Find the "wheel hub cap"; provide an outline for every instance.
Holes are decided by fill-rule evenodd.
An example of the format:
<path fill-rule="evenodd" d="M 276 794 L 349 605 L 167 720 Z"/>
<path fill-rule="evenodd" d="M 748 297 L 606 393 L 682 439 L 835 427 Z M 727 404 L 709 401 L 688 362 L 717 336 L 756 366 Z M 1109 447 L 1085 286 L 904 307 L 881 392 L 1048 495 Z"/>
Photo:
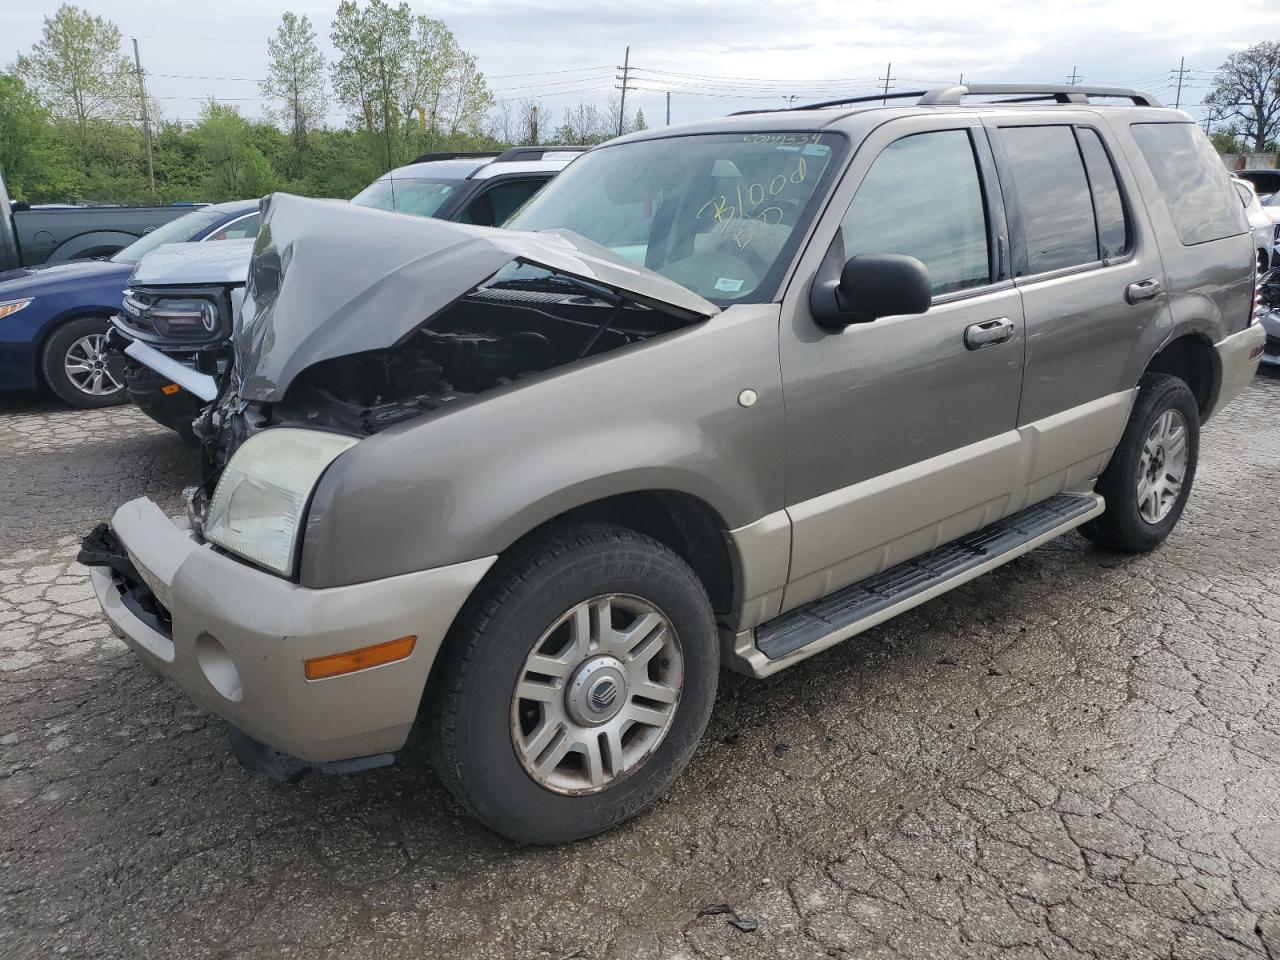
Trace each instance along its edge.
<path fill-rule="evenodd" d="M 606 656 L 589 660 L 579 668 L 568 687 L 566 694 L 566 707 L 573 720 L 584 726 L 595 726 L 606 722 L 618 713 L 627 699 L 627 681 L 623 664 L 614 657 Z"/>
<path fill-rule="evenodd" d="M 639 597 L 613 594 L 590 599 L 565 612 L 535 643 L 517 680 L 511 705 L 511 734 L 516 753 L 527 773 L 542 786 L 559 794 L 594 793 L 639 767 L 659 745 L 674 722 L 682 685 L 683 660 L 679 642 L 670 621 L 658 608 Z"/>

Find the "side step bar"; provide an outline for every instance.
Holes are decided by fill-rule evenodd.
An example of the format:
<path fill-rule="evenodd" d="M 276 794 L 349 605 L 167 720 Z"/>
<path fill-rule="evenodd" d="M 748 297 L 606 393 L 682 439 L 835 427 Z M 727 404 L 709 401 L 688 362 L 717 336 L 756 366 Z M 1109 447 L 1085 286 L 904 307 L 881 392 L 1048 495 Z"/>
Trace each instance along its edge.
<path fill-rule="evenodd" d="M 851 637 L 973 579 L 1098 516 L 1106 507 L 1102 497 L 1094 493 L 1069 493 L 1056 496 L 921 555 L 766 622 L 755 629 L 753 645 L 745 642 L 751 634 L 740 635 L 734 651 L 746 660 L 751 674 L 766 676 Z"/>

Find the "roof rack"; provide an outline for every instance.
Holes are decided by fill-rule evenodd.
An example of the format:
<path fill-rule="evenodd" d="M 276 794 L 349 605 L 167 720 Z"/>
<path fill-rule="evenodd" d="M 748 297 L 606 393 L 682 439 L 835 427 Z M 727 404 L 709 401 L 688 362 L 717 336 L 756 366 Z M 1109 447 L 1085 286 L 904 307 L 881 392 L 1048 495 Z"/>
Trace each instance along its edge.
<path fill-rule="evenodd" d="M 805 104 L 788 109 L 810 110 L 895 99 L 917 99 L 918 105 L 958 105 L 965 96 L 1009 96 L 1008 100 L 996 101 L 1006 103 L 1026 103 L 1050 101 L 1062 104 L 1089 104 L 1092 97 L 1129 99 L 1137 106 L 1162 107 L 1160 101 L 1150 94 L 1127 88 L 1045 84 L 968 84 L 936 88 L 929 90 L 897 91 L 856 96 Z M 782 108 L 738 111 L 733 116 L 763 113 L 782 112 Z"/>
<path fill-rule="evenodd" d="M 1062 104 L 1089 104 L 1091 97 L 1127 99 L 1137 106 L 1162 107 L 1161 102 L 1151 94 L 1128 88 L 1051 84 L 969 84 L 936 88 L 924 94 L 918 102 L 922 105 L 944 105 L 959 104 L 965 96 L 1009 96 L 1013 98 L 1003 102 L 1019 103 L 1049 100 Z"/>
<path fill-rule="evenodd" d="M 499 155 L 499 151 L 492 150 L 490 151 L 449 151 L 425 153 L 413 159 L 410 163 L 419 163 L 461 159 L 469 159 L 492 158 Z"/>
<path fill-rule="evenodd" d="M 547 146 L 520 146 L 510 148 L 496 156 L 494 162 L 527 161 L 534 161 L 543 159 L 546 154 L 553 154 L 586 151 L 590 147 L 578 145 L 549 145 Z"/>

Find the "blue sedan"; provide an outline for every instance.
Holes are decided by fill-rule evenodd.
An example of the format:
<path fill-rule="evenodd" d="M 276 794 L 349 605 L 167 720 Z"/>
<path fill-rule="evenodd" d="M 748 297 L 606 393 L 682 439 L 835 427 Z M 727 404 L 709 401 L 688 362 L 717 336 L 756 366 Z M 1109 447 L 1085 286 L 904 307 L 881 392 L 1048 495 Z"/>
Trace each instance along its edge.
<path fill-rule="evenodd" d="M 75 407 L 101 407 L 125 401 L 124 378 L 115 360 L 109 361 L 102 348 L 110 317 L 120 311 L 123 291 L 138 259 L 164 243 L 197 242 L 254 237 L 259 227 L 258 200 L 218 204 L 202 208 L 160 226 L 109 258 L 68 262 L 0 272 L 0 390 L 28 390 L 44 385 Z"/>

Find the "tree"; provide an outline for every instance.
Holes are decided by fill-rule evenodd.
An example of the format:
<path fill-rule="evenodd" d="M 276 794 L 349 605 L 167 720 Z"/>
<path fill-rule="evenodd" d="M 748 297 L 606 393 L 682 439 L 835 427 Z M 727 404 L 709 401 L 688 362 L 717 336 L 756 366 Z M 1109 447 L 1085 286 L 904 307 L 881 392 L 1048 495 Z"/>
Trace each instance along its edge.
<path fill-rule="evenodd" d="M 113 23 L 64 3 L 53 16 L 44 18 L 42 38 L 34 46 L 29 55 L 19 55 L 14 71 L 23 78 L 54 117 L 73 123 L 82 164 L 87 160 L 92 121 L 96 120 L 119 121 L 138 116 L 140 106 L 133 67 L 120 51 L 121 39 L 118 27 Z"/>
<path fill-rule="evenodd" d="M 0 73 L 0 169 L 12 198 L 30 201 L 69 199 L 76 191 L 76 175 L 69 162 L 63 144 L 58 140 L 47 113 L 19 77 L 8 73 Z"/>
<path fill-rule="evenodd" d="M 633 122 L 630 128 L 632 132 L 643 131 L 647 129 L 647 124 L 642 109 L 638 109 Z"/>
<path fill-rule="evenodd" d="M 192 131 L 192 136 L 199 145 L 208 170 L 205 182 L 206 200 L 217 201 L 258 197 L 270 192 L 274 185 L 273 173 L 264 155 L 252 142 L 252 129 L 236 108 L 209 100 L 202 109 L 200 121 Z"/>
<path fill-rule="evenodd" d="M 295 169 L 301 166 L 302 157 L 306 149 L 308 132 L 321 121 L 327 102 L 324 76 L 325 60 L 317 45 L 315 32 L 308 17 L 304 15 L 300 18 L 291 12 L 285 12 L 275 36 L 268 40 L 268 77 L 260 85 L 262 96 L 280 104 L 279 108 L 269 112 L 269 116 L 287 130 L 291 139 L 292 153 L 291 162 Z"/>
<path fill-rule="evenodd" d="M 363 9 L 353 0 L 342 0 L 335 17 L 330 37 L 341 56 L 331 67 L 335 97 L 350 113 L 352 127 L 365 129 L 388 169 L 423 147 L 439 148 L 458 138 L 471 141 L 484 136 L 485 116 L 494 100 L 474 57 L 460 48 L 453 34 L 443 22 L 423 16 L 414 16 L 405 2 L 391 8 L 384 0 L 370 0 Z"/>
<path fill-rule="evenodd" d="M 1204 99 L 1205 105 L 1221 119 L 1233 119 L 1239 121 L 1238 134 L 1251 141 L 1256 152 L 1263 152 L 1280 132 L 1280 42 L 1264 41 L 1232 54 L 1218 69 L 1213 82 L 1213 89 Z"/>

